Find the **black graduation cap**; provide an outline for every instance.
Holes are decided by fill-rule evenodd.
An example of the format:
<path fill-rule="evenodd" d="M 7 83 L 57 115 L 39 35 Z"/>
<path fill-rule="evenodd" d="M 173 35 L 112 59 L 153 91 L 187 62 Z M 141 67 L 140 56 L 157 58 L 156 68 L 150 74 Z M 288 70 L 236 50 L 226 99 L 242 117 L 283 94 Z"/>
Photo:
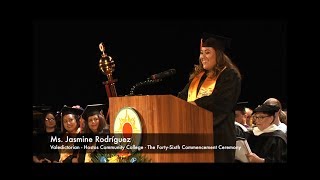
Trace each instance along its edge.
<path fill-rule="evenodd" d="M 280 101 L 278 99 L 274 98 L 270 98 L 266 100 L 263 104 L 270 105 L 272 105 L 280 108 L 281 109 L 280 114 L 280 121 L 282 122 L 286 122 L 287 120 L 287 115 L 282 109 L 282 105 Z"/>
<path fill-rule="evenodd" d="M 235 110 L 245 112 L 245 108 L 248 106 L 248 102 L 247 101 L 245 102 L 237 102 L 235 109 Z"/>
<path fill-rule="evenodd" d="M 67 114 L 72 114 L 81 116 L 80 115 L 82 114 L 83 110 L 82 108 L 75 108 L 69 107 L 65 105 L 61 110 L 62 116 L 63 116 Z"/>
<path fill-rule="evenodd" d="M 266 100 L 263 104 L 272 105 L 279 107 L 281 110 L 282 108 L 282 106 L 279 100 L 274 98 L 270 98 Z"/>
<path fill-rule="evenodd" d="M 276 106 L 272 105 L 269 105 L 263 104 L 259 106 L 253 110 L 253 114 L 257 112 L 261 112 L 271 114 L 273 114 L 279 111 L 280 108 Z"/>
<path fill-rule="evenodd" d="M 104 108 L 107 106 L 104 104 L 93 104 L 91 105 L 87 105 L 87 106 L 82 114 L 82 118 L 86 120 L 88 119 L 88 117 L 93 115 L 100 114 L 101 111 L 105 109 Z"/>
<path fill-rule="evenodd" d="M 223 51 L 227 48 L 230 48 L 231 42 L 231 38 L 229 38 L 212 34 L 211 34 L 204 32 L 202 35 L 202 47 L 212 47 L 219 50 Z"/>

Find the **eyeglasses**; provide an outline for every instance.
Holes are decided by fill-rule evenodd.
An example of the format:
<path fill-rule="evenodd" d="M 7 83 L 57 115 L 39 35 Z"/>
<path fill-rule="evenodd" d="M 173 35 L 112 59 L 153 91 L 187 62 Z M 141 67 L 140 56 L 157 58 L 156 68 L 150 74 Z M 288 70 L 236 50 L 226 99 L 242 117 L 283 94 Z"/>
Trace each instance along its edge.
<path fill-rule="evenodd" d="M 47 121 L 55 121 L 55 118 L 48 118 L 44 119 Z"/>
<path fill-rule="evenodd" d="M 267 117 L 268 117 L 272 116 L 270 115 L 266 116 L 252 116 L 253 120 L 261 120 Z"/>

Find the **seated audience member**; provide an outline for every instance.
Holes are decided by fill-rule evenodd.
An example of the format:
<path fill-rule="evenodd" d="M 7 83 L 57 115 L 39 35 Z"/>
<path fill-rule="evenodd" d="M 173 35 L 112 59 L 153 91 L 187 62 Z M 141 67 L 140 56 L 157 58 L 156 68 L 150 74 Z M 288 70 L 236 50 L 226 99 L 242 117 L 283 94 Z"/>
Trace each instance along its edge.
<path fill-rule="evenodd" d="M 247 107 L 245 107 L 246 117 L 247 115 L 246 124 L 248 125 L 247 129 L 250 130 L 252 130 L 253 123 L 252 122 L 252 116 L 253 110 L 251 108 Z"/>
<path fill-rule="evenodd" d="M 280 129 L 281 130 L 285 133 L 287 133 L 287 116 L 285 112 L 283 111 L 282 110 L 282 106 L 279 100 L 274 98 L 270 98 L 266 100 L 263 104 L 276 106 L 277 107 L 279 108 L 278 115 L 275 121 L 275 123 Z"/>
<path fill-rule="evenodd" d="M 69 140 L 72 139 L 76 138 L 80 136 L 79 131 L 80 133 L 80 117 L 84 109 L 80 108 L 76 108 L 64 106 L 61 110 L 62 115 L 61 119 L 62 127 L 62 142 L 60 146 L 70 147 L 75 146 L 75 142 L 73 140 Z M 60 153 L 60 157 L 59 162 L 64 163 L 77 163 L 78 161 L 77 153 L 79 150 L 74 149 L 76 150 L 66 148 L 60 149 L 59 148 Z"/>
<path fill-rule="evenodd" d="M 94 104 L 92 105 L 88 105 L 84 111 L 82 115 L 82 119 L 83 117 L 85 124 L 84 128 L 85 126 L 84 132 L 86 136 L 95 139 L 94 136 L 98 136 L 105 137 L 104 135 L 105 135 L 109 134 L 109 130 L 107 128 L 107 123 L 104 117 L 103 112 L 103 110 L 107 107 L 103 104 Z M 101 149 L 91 149 L 87 149 L 81 150 L 80 154 L 81 154 L 78 159 L 79 162 L 91 163 L 94 162 L 101 162 L 102 155 L 106 155 L 105 150 Z M 85 144 L 89 147 L 99 147 L 104 143 L 98 142 L 95 141 Z M 106 157 L 104 157 L 104 160 L 106 160 Z"/>
<path fill-rule="evenodd" d="M 44 125 L 43 129 L 34 136 L 33 141 L 34 148 L 33 151 L 33 162 L 38 163 L 49 163 L 58 162 L 60 157 L 58 149 L 51 148 L 50 145 L 57 145 L 57 143 L 51 142 L 50 143 L 50 138 L 53 137 L 58 137 L 59 135 L 56 124 L 56 112 L 53 108 L 50 108 L 46 109 L 40 109 L 39 111 L 43 113 L 43 118 Z"/>
<path fill-rule="evenodd" d="M 249 126 L 246 124 L 247 116 L 245 110 L 245 104 L 247 104 L 247 102 L 238 102 L 235 109 L 235 118 L 236 134 L 236 138 L 240 137 L 245 138 L 248 131 L 247 127 Z"/>
<path fill-rule="evenodd" d="M 253 130 L 249 135 L 248 140 L 249 145 L 251 149 L 252 153 L 247 154 L 249 162 L 256 163 L 268 163 L 287 162 L 287 137 L 285 133 L 279 129 L 279 128 L 275 123 L 276 117 L 280 107 L 269 105 L 264 104 L 254 109 L 253 114 L 253 119 L 256 126 Z"/>

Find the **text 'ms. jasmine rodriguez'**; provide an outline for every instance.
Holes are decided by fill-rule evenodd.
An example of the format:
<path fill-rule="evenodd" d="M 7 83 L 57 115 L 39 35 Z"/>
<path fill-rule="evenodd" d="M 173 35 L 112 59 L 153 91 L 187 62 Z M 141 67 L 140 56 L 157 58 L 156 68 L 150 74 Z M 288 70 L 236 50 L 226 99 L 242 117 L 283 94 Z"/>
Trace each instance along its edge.
<path fill-rule="evenodd" d="M 94 136 L 94 138 L 90 137 L 80 136 L 82 137 L 71 137 L 67 136 L 65 141 L 62 141 L 60 137 L 55 136 L 51 136 L 50 141 L 51 142 L 94 142 L 107 142 L 116 144 L 121 143 L 129 143 L 131 142 L 131 138 L 129 138 L 121 137 L 123 138 L 112 136 L 107 135 L 106 137 Z"/>

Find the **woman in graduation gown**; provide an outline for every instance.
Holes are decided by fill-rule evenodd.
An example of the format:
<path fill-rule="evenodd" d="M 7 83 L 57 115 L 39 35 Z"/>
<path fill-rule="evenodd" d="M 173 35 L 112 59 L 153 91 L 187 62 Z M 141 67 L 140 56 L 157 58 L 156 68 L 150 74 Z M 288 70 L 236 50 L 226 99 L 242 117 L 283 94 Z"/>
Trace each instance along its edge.
<path fill-rule="evenodd" d="M 58 144 L 55 142 L 50 142 L 50 139 L 55 137 L 59 137 L 59 134 L 57 130 L 56 121 L 56 111 L 55 111 L 51 108 L 47 110 L 41 110 L 44 116 L 43 118 L 44 124 L 44 128 L 38 133 L 36 135 L 33 140 L 34 147 L 33 158 L 33 162 L 38 163 L 51 163 L 58 162 L 60 157 L 60 155 L 58 150 L 50 147 Z"/>
<path fill-rule="evenodd" d="M 84 148 L 80 152 L 78 160 L 79 163 L 83 162 L 85 163 L 102 162 L 106 162 L 107 160 L 105 156 L 106 154 L 105 150 L 101 149 L 100 146 L 101 145 L 105 143 L 96 142 L 95 140 L 95 136 L 105 137 L 105 135 L 109 134 L 109 130 L 108 132 L 106 120 L 103 114 L 103 111 L 106 106 L 103 104 L 95 104 L 91 105 L 88 105 L 84 111 L 82 115 L 82 117 L 85 121 L 84 132 L 87 138 L 93 138 L 93 142 L 88 143 L 84 144 L 88 147 L 98 147 L 97 149 L 93 148 Z"/>
<path fill-rule="evenodd" d="M 71 139 L 79 137 L 80 129 L 80 118 L 83 111 L 83 109 L 79 108 L 70 107 L 64 106 L 61 110 L 62 115 L 61 119 L 62 127 L 62 138 L 61 136 L 62 141 L 59 146 L 71 147 L 75 147 L 79 146 L 74 142 L 69 140 Z M 59 162 L 64 163 L 78 163 L 77 153 L 80 150 L 76 149 L 62 148 L 63 149 L 59 149 L 60 153 L 60 157 Z"/>
<path fill-rule="evenodd" d="M 230 39 L 224 37 L 203 33 L 204 42 L 201 38 L 199 65 L 195 66 L 193 73 L 189 76 L 189 82 L 185 87 L 178 95 L 178 97 L 203 108 L 213 112 L 213 121 L 214 143 L 218 148 L 214 150 L 214 162 L 225 163 L 234 162 L 235 156 L 235 149 L 220 149 L 219 147 L 230 146 L 235 146 L 235 124 L 234 109 L 241 91 L 241 76 L 238 69 L 224 52 L 225 48 L 230 45 Z"/>

